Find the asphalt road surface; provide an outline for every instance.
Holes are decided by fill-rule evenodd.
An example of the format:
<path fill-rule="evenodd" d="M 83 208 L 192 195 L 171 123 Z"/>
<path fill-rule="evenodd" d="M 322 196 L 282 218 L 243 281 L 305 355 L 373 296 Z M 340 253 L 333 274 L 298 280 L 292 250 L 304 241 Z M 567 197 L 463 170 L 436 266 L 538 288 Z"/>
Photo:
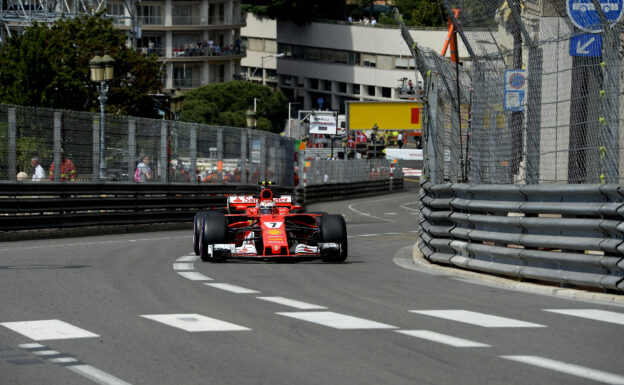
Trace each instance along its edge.
<path fill-rule="evenodd" d="M 238 261 L 215 264 L 203 263 L 192 255 L 191 230 L 4 243 L 0 247 L 0 384 L 298 384 L 565 384 L 624 383 L 624 308 L 496 288 L 451 276 L 438 275 L 408 268 L 416 237 L 417 193 L 413 190 L 395 194 L 312 205 L 311 210 L 343 214 L 347 220 L 350 256 L 345 264 L 327 264 L 319 262 L 277 263 Z"/>

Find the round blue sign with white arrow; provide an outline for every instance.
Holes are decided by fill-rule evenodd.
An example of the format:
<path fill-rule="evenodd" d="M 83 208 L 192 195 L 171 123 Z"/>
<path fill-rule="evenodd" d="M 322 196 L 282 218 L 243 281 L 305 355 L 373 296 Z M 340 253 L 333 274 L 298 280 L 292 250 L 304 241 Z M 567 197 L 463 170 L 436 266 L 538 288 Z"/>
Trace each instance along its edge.
<path fill-rule="evenodd" d="M 567 4 L 566 9 L 569 16 L 574 25 L 583 30 L 592 33 L 597 33 L 602 32 L 604 26 L 596 9 L 592 0 L 567 0 Z M 608 24 L 613 24 L 619 22 L 624 12 L 623 6 L 624 0 L 598 0 Z"/>

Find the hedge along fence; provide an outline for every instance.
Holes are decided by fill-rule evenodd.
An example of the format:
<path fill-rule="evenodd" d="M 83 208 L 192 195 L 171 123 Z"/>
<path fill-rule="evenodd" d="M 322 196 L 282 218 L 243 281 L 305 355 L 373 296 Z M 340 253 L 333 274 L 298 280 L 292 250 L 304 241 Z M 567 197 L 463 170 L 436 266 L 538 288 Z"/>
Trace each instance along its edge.
<path fill-rule="evenodd" d="M 624 187 L 619 185 L 500 185 L 432 184 L 424 183 L 420 192 L 421 207 L 419 248 L 429 261 L 504 276 L 619 291 L 624 290 Z"/>

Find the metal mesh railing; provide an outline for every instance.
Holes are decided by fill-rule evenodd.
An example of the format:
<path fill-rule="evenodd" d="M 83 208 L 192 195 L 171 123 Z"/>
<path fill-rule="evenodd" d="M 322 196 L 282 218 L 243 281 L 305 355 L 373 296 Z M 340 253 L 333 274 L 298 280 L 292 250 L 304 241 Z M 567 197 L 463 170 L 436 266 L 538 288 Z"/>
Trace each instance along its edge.
<path fill-rule="evenodd" d="M 363 182 L 370 182 L 393 179 L 399 179 L 404 177 L 400 163 L 395 163 L 391 160 L 383 159 L 354 159 L 352 160 L 319 160 L 305 161 L 303 169 L 300 173 L 300 177 L 303 181 L 303 186 L 309 186 L 327 184 L 343 184 Z"/>
<path fill-rule="evenodd" d="M 413 50 L 419 72 L 425 81 L 425 155 L 424 176 L 434 183 L 465 182 L 482 184 L 595 183 L 623 183 L 624 160 L 621 89 L 624 50 L 621 43 L 624 27 L 617 21 L 619 12 L 610 0 L 572 0 L 565 2 L 525 0 L 486 0 L 482 1 L 442 0 L 443 4 L 456 28 L 460 45 L 460 65 L 431 50 L 417 47 L 402 24 L 404 38 Z"/>
<path fill-rule="evenodd" d="M 280 136 L 262 131 L 229 127 L 219 127 L 182 122 L 106 115 L 104 122 L 104 145 L 102 154 L 100 145 L 101 131 L 100 115 L 86 112 L 65 111 L 0 104 L 0 180 L 10 181 L 18 179 L 24 181 L 31 180 L 34 170 L 30 159 L 37 157 L 46 174 L 46 180 L 69 181 L 79 181 L 134 182 L 136 171 L 140 163 L 144 163 L 147 177 L 139 178 L 142 182 L 163 183 L 247 183 L 254 184 L 267 178 L 283 186 L 292 186 L 294 182 L 294 141 Z M 58 178 L 51 165 L 59 161 Z"/>

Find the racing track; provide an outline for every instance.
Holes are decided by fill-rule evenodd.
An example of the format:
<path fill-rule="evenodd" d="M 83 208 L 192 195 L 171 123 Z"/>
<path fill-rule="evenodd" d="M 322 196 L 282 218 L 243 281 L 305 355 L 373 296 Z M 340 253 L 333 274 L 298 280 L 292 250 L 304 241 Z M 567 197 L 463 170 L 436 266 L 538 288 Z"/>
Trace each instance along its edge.
<path fill-rule="evenodd" d="M 21 242 L 0 243 L 0 384 L 329 384 L 559 384 L 624 383 L 621 359 L 624 355 L 624 308 L 513 291 L 401 267 L 410 261 L 417 220 L 417 193 L 413 190 L 398 194 L 318 204 L 309 209 L 344 214 L 348 223 L 350 257 L 344 265 L 307 262 L 288 264 L 240 261 L 209 265 L 193 259 L 190 231 L 180 231 Z"/>

